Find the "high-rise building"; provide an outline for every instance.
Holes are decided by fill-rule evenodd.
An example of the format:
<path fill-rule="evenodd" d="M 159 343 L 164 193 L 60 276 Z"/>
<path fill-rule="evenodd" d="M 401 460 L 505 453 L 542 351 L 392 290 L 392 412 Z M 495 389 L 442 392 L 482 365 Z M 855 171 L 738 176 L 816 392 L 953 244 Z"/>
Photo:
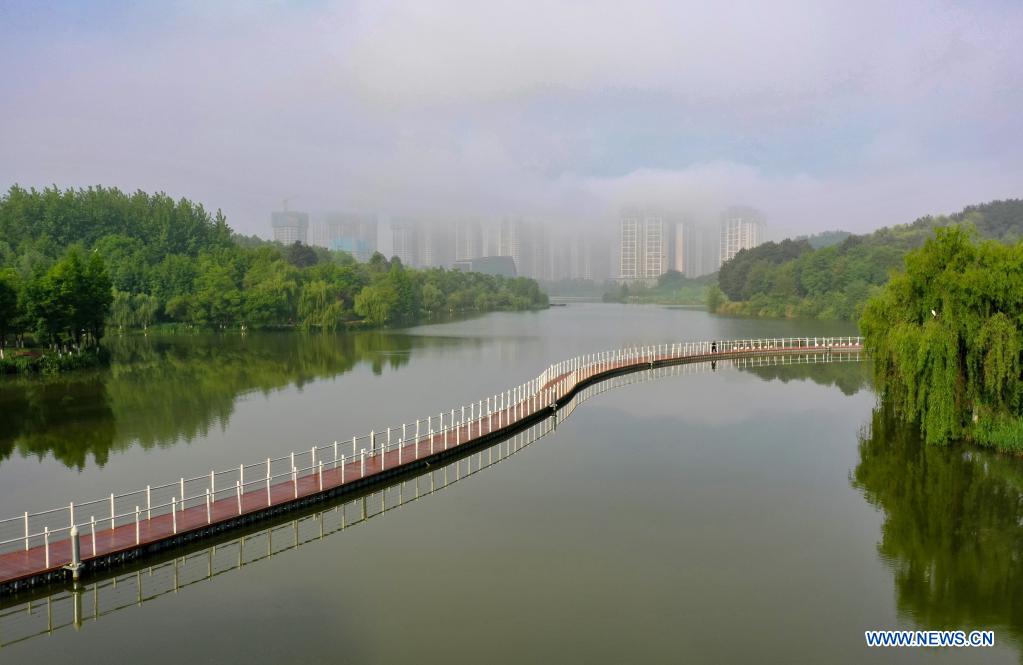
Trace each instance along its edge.
<path fill-rule="evenodd" d="M 704 230 L 688 220 L 672 223 L 672 248 L 670 264 L 672 269 L 683 274 L 687 277 L 694 278 L 712 271 L 705 269 L 704 253 Z"/>
<path fill-rule="evenodd" d="M 644 238 L 643 265 L 645 278 L 654 278 L 666 272 L 668 255 L 668 236 L 669 228 L 663 217 L 658 216 L 654 217 L 647 217 L 644 221 Z"/>
<path fill-rule="evenodd" d="M 515 262 L 517 274 L 540 280 L 550 279 L 554 269 L 553 265 L 552 242 L 548 225 L 534 221 L 526 221 L 519 219 L 506 219 L 500 223 L 497 235 L 497 254 L 511 256 Z"/>
<path fill-rule="evenodd" d="M 397 256 L 403 265 L 413 267 L 422 267 L 419 242 L 419 229 L 414 222 L 400 221 L 390 223 L 392 238 L 392 256 Z"/>
<path fill-rule="evenodd" d="M 428 267 L 449 267 L 454 260 L 454 251 L 453 231 L 449 225 L 436 223 L 421 225 L 419 234 L 421 265 Z"/>
<path fill-rule="evenodd" d="M 296 242 L 307 244 L 309 217 L 308 213 L 293 211 L 279 211 L 272 212 L 271 219 L 274 240 L 285 245 L 290 245 Z"/>
<path fill-rule="evenodd" d="M 623 216 L 620 223 L 619 268 L 619 277 L 623 279 L 655 279 L 669 269 L 669 242 L 672 228 L 662 215 L 631 212 Z"/>
<path fill-rule="evenodd" d="M 329 212 L 321 215 L 314 228 L 314 243 L 332 250 L 347 252 L 360 261 L 368 261 L 377 249 L 377 241 L 378 223 L 375 215 L 340 212 Z"/>
<path fill-rule="evenodd" d="M 639 253 L 641 220 L 635 217 L 626 217 L 621 220 L 620 227 L 620 263 L 619 276 L 623 279 L 635 279 L 639 277 L 640 264 Z"/>
<path fill-rule="evenodd" d="M 483 257 L 483 237 L 481 225 L 478 221 L 460 221 L 455 224 L 455 245 L 454 260 L 464 260 Z"/>
<path fill-rule="evenodd" d="M 396 256 L 406 265 L 414 267 L 450 267 L 454 260 L 454 242 L 450 226 L 444 223 L 405 219 L 391 221 L 390 227 L 392 235 L 392 256 Z"/>
<path fill-rule="evenodd" d="M 764 220 L 762 214 L 753 208 L 742 206 L 736 206 L 727 209 L 722 215 L 720 225 L 720 233 L 719 256 L 720 263 L 730 260 L 742 249 L 750 249 L 764 242 Z"/>
<path fill-rule="evenodd" d="M 692 225 L 687 222 L 676 222 L 673 226 L 673 237 L 671 257 L 671 269 L 680 273 L 687 274 L 691 269 L 692 258 L 691 256 L 693 241 L 693 232 Z"/>
<path fill-rule="evenodd" d="M 498 255 L 509 256 L 513 259 L 518 274 L 525 274 L 523 258 L 523 223 L 518 220 L 506 220 L 501 221 L 498 237 Z"/>

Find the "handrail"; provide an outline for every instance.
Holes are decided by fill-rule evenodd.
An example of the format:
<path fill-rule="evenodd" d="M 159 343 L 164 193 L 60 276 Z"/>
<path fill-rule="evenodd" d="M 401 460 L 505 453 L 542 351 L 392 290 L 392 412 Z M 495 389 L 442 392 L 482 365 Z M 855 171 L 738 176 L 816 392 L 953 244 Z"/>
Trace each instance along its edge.
<path fill-rule="evenodd" d="M 139 606 L 250 565 L 257 564 L 312 542 L 320 541 L 432 495 L 504 462 L 556 429 L 582 402 L 616 388 L 657 379 L 713 371 L 707 363 L 680 364 L 612 377 L 586 387 L 560 409 L 545 420 L 469 455 L 429 469 L 424 473 L 377 489 L 369 494 L 352 496 L 327 504 L 323 510 L 239 536 L 235 539 L 186 553 L 175 552 L 150 562 L 147 568 L 124 572 L 117 568 L 97 572 L 87 585 L 71 586 L 61 585 L 43 598 L 37 597 L 4 607 L 0 604 L 0 650 L 9 646 Z M 723 361 L 739 368 L 821 362 L 819 353 L 777 356 L 747 356 Z M 432 479 L 421 487 L 421 479 Z"/>
<path fill-rule="evenodd" d="M 616 349 L 584 354 L 552 364 L 533 379 L 495 395 L 435 415 L 345 439 L 272 458 L 161 484 L 36 512 L 27 512 L 0 520 L 0 553 L 43 546 L 49 563 L 51 538 L 63 537 L 74 528 L 91 537 L 94 551 L 97 525 L 113 529 L 134 523 L 137 533 L 140 520 L 170 515 L 177 534 L 177 516 L 188 509 L 205 505 L 208 516 L 215 502 L 236 496 L 240 515 L 244 493 L 266 488 L 268 506 L 275 479 L 286 479 L 293 484 L 296 499 L 300 480 L 318 475 L 322 490 L 324 471 L 340 471 L 342 484 L 365 478 L 367 465 L 383 472 L 388 458 L 397 451 L 397 464 L 404 464 L 403 451 L 414 447 L 415 460 L 420 458 L 420 447 L 428 447 L 432 456 L 436 446 L 453 447 L 514 424 L 556 404 L 580 383 L 602 374 L 625 371 L 661 362 L 706 360 L 774 352 L 827 351 L 849 351 L 862 349 L 862 337 L 799 337 L 681 342 Z M 107 512 L 99 516 L 83 512 L 82 508 L 100 506 Z M 246 470 L 259 470 L 254 479 L 246 479 Z"/>

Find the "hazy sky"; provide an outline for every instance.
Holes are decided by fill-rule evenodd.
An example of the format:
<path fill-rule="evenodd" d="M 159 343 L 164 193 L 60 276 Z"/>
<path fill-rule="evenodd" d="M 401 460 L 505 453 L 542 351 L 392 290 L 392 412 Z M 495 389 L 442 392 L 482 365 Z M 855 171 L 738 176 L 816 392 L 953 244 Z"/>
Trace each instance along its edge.
<path fill-rule="evenodd" d="M 661 205 L 706 219 L 727 203 L 755 204 L 767 213 L 772 237 L 837 227 L 864 230 L 995 198 L 1023 197 L 1023 2 L 947 3 L 906 0 L 720 2 L 480 2 L 221 2 L 6 2 L 0 7 L 0 184 L 82 186 L 97 184 L 165 191 L 223 209 L 236 229 L 268 235 L 270 210 L 292 194 L 294 209 L 360 209 L 392 214 L 519 216 L 590 223 L 611 221 L 622 204 Z"/>

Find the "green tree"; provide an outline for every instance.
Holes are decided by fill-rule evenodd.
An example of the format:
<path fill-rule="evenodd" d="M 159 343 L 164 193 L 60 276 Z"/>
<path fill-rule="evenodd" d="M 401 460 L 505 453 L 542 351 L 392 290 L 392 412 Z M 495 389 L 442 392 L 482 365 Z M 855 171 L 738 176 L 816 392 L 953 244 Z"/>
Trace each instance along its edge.
<path fill-rule="evenodd" d="M 18 295 L 19 289 L 17 275 L 12 269 L 0 270 L 0 358 L 2 360 L 8 334 L 14 330 L 20 315 Z"/>
<path fill-rule="evenodd" d="M 876 381 L 885 399 L 890 401 L 898 414 L 907 421 L 917 423 L 928 444 L 944 444 L 965 436 L 983 444 L 1006 446 L 1011 443 L 1009 433 L 1023 429 L 1020 419 L 1023 382 L 1020 372 L 1020 355 L 1023 350 L 1023 245 L 1010 246 L 990 241 L 977 242 L 968 230 L 960 227 L 937 228 L 934 237 L 906 256 L 906 272 L 895 275 L 881 291 L 867 302 L 859 324 L 874 358 Z"/>
<path fill-rule="evenodd" d="M 440 288 L 432 282 L 428 282 L 422 288 L 422 295 L 423 307 L 428 311 L 432 313 L 437 313 L 443 310 L 445 303 L 444 295 Z"/>
<path fill-rule="evenodd" d="M 713 286 L 707 289 L 707 298 L 706 302 L 707 310 L 712 313 L 716 312 L 724 301 L 724 295 L 720 288 Z"/>
<path fill-rule="evenodd" d="M 110 313 L 110 322 L 120 330 L 132 327 L 135 323 L 132 301 L 132 295 L 127 292 L 114 289 Z"/>
<path fill-rule="evenodd" d="M 93 253 L 86 262 L 78 248 L 71 248 L 66 255 L 45 273 L 36 277 L 28 291 L 28 316 L 40 336 L 52 344 L 70 341 L 80 348 L 84 345 L 97 344 L 103 335 L 105 322 L 113 299 L 112 287 L 103 262 L 97 253 Z"/>
<path fill-rule="evenodd" d="M 159 300 L 153 295 L 145 293 L 137 293 L 132 297 L 133 323 L 146 329 L 153 324 L 160 309 Z"/>
<path fill-rule="evenodd" d="M 285 257 L 289 263 L 297 267 L 302 268 L 313 266 L 318 263 L 318 256 L 315 249 L 298 241 L 286 247 Z"/>
<path fill-rule="evenodd" d="M 355 311 L 371 325 L 378 326 L 384 326 L 393 322 L 399 314 L 399 295 L 392 284 L 384 282 L 364 287 L 355 300 Z"/>

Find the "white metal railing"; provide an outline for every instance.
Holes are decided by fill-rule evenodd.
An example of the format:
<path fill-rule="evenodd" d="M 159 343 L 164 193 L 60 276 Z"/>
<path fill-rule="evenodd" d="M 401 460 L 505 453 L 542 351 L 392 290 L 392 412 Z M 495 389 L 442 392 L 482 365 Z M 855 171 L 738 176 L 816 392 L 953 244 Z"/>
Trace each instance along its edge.
<path fill-rule="evenodd" d="M 313 515 L 306 516 L 163 562 L 142 570 L 96 579 L 84 587 L 63 587 L 42 599 L 37 598 L 0 610 L 0 649 L 119 612 L 211 580 L 225 573 L 267 560 L 312 542 L 321 540 L 430 496 L 507 460 L 556 429 L 555 423 L 559 424 L 571 416 L 577 406 L 591 398 L 620 387 L 659 379 L 719 371 L 724 367 L 745 368 L 861 359 L 860 354 L 845 354 L 835 359 L 819 351 L 796 354 L 741 356 L 731 360 L 722 360 L 716 369 L 709 362 L 676 364 L 610 377 L 586 387 L 560 409 L 538 423 L 473 454 L 430 469 L 425 473 L 376 490 L 370 494 L 348 499 Z"/>
<path fill-rule="evenodd" d="M 585 354 L 553 364 L 535 378 L 496 395 L 408 423 L 277 457 L 174 481 L 37 512 L 30 512 L 0 520 L 0 553 L 43 547 L 47 570 L 70 562 L 69 548 L 51 549 L 52 544 L 67 538 L 74 527 L 82 539 L 82 558 L 96 555 L 96 532 L 134 524 L 137 543 L 141 542 L 141 523 L 167 514 L 171 519 L 172 533 L 178 533 L 177 517 L 190 507 L 205 506 L 209 523 L 212 508 L 220 500 L 235 498 L 239 515 L 243 514 L 243 497 L 255 491 L 266 491 L 267 506 L 279 503 L 272 500 L 273 488 L 290 483 L 298 499 L 300 480 L 316 475 L 322 490 L 324 471 L 339 471 L 342 485 L 385 470 L 389 452 L 398 454 L 393 464 L 400 465 L 464 443 L 509 426 L 554 405 L 581 382 L 603 373 L 662 362 L 708 359 L 724 356 L 767 354 L 773 352 L 858 350 L 862 347 L 862 337 L 791 337 L 783 338 L 683 342 L 625 348 Z M 367 475 L 367 466 L 377 469 Z"/>

